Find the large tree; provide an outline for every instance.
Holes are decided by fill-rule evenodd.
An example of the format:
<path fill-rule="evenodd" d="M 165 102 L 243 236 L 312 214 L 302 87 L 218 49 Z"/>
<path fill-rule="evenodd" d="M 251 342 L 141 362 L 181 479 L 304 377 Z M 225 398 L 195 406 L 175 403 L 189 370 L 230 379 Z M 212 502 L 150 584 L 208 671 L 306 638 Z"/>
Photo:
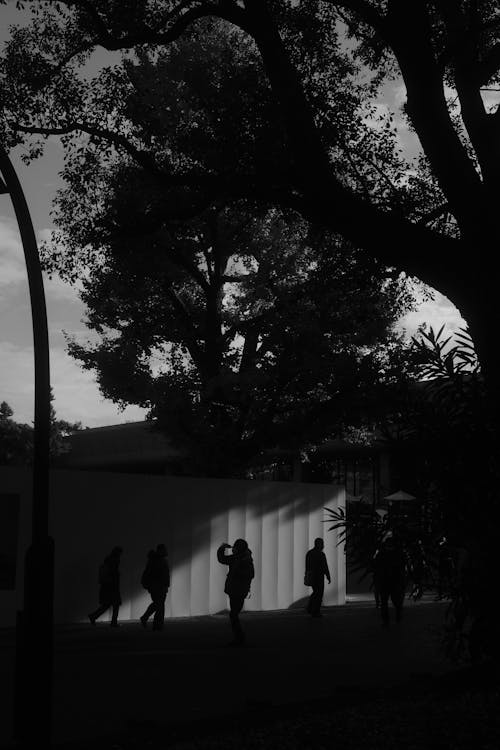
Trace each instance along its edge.
<path fill-rule="evenodd" d="M 497 319 L 496 224 L 500 162 L 500 108 L 485 96 L 500 86 L 500 16 L 496 0 L 192 0 L 34 0 L 26 4 L 35 11 L 32 23 L 14 32 L 1 64 L 2 141 L 8 146 L 25 143 L 28 158 L 38 155 L 43 145 L 31 136 L 59 134 L 70 156 L 86 165 L 81 185 L 85 192 L 85 173 L 92 173 L 89 147 L 100 169 L 105 155 L 113 165 L 116 151 L 142 166 L 170 196 L 170 217 L 195 216 L 216 200 L 254 199 L 302 214 L 305 219 L 343 236 L 353 246 L 363 248 L 381 263 L 417 277 L 453 300 L 469 323 L 491 400 L 483 418 L 499 414 L 497 386 L 500 352 L 490 324 Z M 205 19 L 219 19 L 233 31 L 235 49 L 249 48 L 258 54 L 254 78 L 240 78 L 242 100 L 257 87 L 265 107 L 234 127 L 235 158 L 204 159 L 204 148 L 181 160 L 177 143 L 158 154 L 155 139 L 131 124 L 130 112 L 124 110 L 122 92 L 137 85 L 129 74 L 137 56 L 162 57 L 187 36 L 202 46 Z M 421 157 L 411 165 L 394 148 L 394 137 L 386 140 L 379 133 L 391 133 L 391 119 L 381 116 L 378 129 L 373 128 L 383 87 L 402 80 L 406 96 L 400 112 L 420 143 Z M 192 119 L 188 108 L 178 123 L 178 138 L 188 131 L 225 139 L 231 120 L 231 103 L 220 100 L 219 80 L 215 69 L 210 95 L 221 101 L 221 117 L 210 122 Z M 92 81 L 84 79 L 85 67 L 97 47 L 128 54 L 130 66 L 105 69 Z M 492 433 L 487 500 L 491 528 L 499 520 L 496 498 L 498 436 Z M 169 102 L 137 92 L 137 103 L 159 124 L 169 118 Z M 479 530 L 474 541 L 487 555 L 479 560 L 478 579 L 489 580 L 498 562 Z M 489 622 L 485 598 L 474 615 Z"/>
<path fill-rule="evenodd" d="M 58 228 L 56 245 L 49 243 L 44 254 L 46 268 L 68 279 L 82 278 L 89 327 L 101 337 L 99 343 L 87 347 L 72 343 L 69 350 L 88 368 L 95 369 L 103 394 L 122 404 L 137 403 L 147 407 L 173 440 L 193 459 L 188 470 L 221 474 L 237 471 L 267 448 L 301 447 L 324 439 L 359 412 L 368 389 L 390 378 L 390 371 L 403 366 L 403 349 L 391 326 L 413 303 L 408 281 L 366 254 L 356 251 L 337 235 L 305 221 L 295 211 L 273 208 L 270 196 L 222 196 L 209 185 L 203 190 L 165 184 L 128 153 L 107 157 L 100 140 L 69 149 L 64 172 L 66 187 L 59 191 L 54 219 Z M 284 171 L 287 163 L 269 90 L 254 49 L 241 43 L 241 34 L 219 21 L 207 19 L 164 53 L 153 56 L 143 51 L 113 71 L 113 90 L 120 92 L 117 106 L 132 132 L 139 133 L 156 162 L 167 159 L 174 166 L 195 164 L 208 174 L 223 168 Z M 392 133 L 380 137 L 357 119 L 352 132 L 391 175 L 398 169 Z M 344 91 L 342 107 L 355 113 L 360 91 Z M 355 179 L 348 159 L 344 161 L 345 180 Z M 386 200 L 386 186 L 378 190 L 379 200 Z M 160 111 L 150 103 L 163 102 Z"/>
<path fill-rule="evenodd" d="M 355 245 L 363 247 L 384 263 L 416 276 L 451 297 L 468 320 L 487 378 L 494 378 L 499 349 L 490 346 L 487 331 L 492 317 L 496 317 L 496 287 L 488 261 L 496 240 L 495 212 L 500 161 L 499 109 L 486 107 L 481 92 L 499 84 L 498 4 L 492 0 L 414 2 L 355 0 L 309 0 L 298 3 L 281 0 L 198 0 L 171 2 L 74 0 L 28 4 L 36 11 L 32 24 L 14 33 L 3 62 L 4 128 L 7 143 L 19 142 L 19 133 L 65 133 L 65 143 L 71 142 L 71 134 L 87 132 L 93 141 L 108 142 L 145 165 L 163 186 L 183 185 L 199 201 L 207 191 L 233 195 L 252 194 L 272 200 L 338 232 Z M 207 17 L 220 18 L 237 30 L 237 45 L 250 44 L 258 51 L 281 133 L 283 161 L 255 160 L 220 164 L 211 168 L 195 161 L 180 164 L 164 153 L 158 159 L 140 132 L 130 130 L 116 94 L 117 85 L 128 85 L 119 71 L 104 70 L 93 85 L 82 78 L 80 70 L 96 47 L 155 55 L 167 49 Z M 404 115 L 422 145 L 422 167 L 428 179 L 419 202 L 406 200 L 412 173 L 402 171 L 399 181 L 383 169 L 352 131 L 352 124 L 367 115 L 367 103 L 376 104 L 380 84 L 399 75 L 406 88 Z M 355 108 L 350 94 L 359 87 L 362 74 L 369 79 Z M 161 101 L 148 102 L 155 115 L 169 116 Z M 252 140 L 253 128 L 240 134 L 243 141 Z M 352 166 L 351 180 L 345 177 L 345 161 Z M 449 221 L 435 221 L 445 215 Z"/>
<path fill-rule="evenodd" d="M 135 403 L 148 408 L 160 426 L 189 457 L 188 471 L 221 475 L 239 473 L 250 464 L 265 459 L 265 451 L 288 448 L 298 450 L 340 433 L 344 425 L 365 418 L 375 389 L 393 379 L 405 366 L 405 349 L 392 325 L 414 300 L 404 279 L 388 277 L 385 269 L 359 252 L 349 251 L 336 238 L 312 228 L 296 216 L 284 216 L 272 209 L 259 217 L 237 208 L 211 209 L 194 221 L 139 235 L 132 230 L 148 196 L 143 187 L 140 200 L 127 183 L 128 201 L 117 197 L 123 222 L 101 250 L 99 259 L 83 283 L 82 298 L 87 307 L 88 327 L 99 334 L 99 341 L 83 345 L 73 341 L 69 351 L 86 367 L 96 371 L 102 393 L 120 404 Z M 93 230 L 93 243 L 99 244 L 99 224 Z"/>

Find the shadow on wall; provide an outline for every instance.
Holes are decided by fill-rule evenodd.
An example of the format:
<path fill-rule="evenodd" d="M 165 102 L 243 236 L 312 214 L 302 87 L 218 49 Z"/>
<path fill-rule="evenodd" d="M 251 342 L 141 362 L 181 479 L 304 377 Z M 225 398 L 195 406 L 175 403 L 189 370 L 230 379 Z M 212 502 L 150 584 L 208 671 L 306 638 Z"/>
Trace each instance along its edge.
<path fill-rule="evenodd" d="M 227 600 L 223 591 L 227 568 L 216 561 L 216 549 L 221 543 L 241 537 L 246 539 L 253 554 L 256 575 L 245 608 L 253 611 L 292 608 L 307 598 L 308 590 L 303 584 L 305 554 L 317 536 L 324 537 L 324 506 L 333 507 L 344 502 L 342 490 L 334 485 L 313 485 L 278 482 L 198 479 L 67 471 L 53 471 L 51 478 L 51 528 L 56 547 L 55 574 L 55 618 L 57 622 L 83 621 L 98 602 L 98 566 L 115 545 L 122 546 L 121 579 L 122 606 L 119 619 L 138 619 L 150 601 L 149 594 L 139 585 L 148 550 L 163 542 L 167 546 L 171 571 L 171 586 L 167 599 L 165 613 L 167 617 L 212 614 L 227 610 Z M 326 589 L 325 604 L 345 603 L 343 549 L 337 546 L 337 533 L 327 532 L 325 548 L 334 584 Z"/>

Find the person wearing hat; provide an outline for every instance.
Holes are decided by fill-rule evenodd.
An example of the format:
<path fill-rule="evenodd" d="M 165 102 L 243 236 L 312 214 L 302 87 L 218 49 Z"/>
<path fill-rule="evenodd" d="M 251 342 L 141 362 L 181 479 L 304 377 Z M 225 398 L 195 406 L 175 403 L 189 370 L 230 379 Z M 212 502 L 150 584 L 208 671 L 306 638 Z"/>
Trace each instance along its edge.
<path fill-rule="evenodd" d="M 251 552 L 246 541 L 242 539 L 237 539 L 232 548 L 232 554 L 226 554 L 226 550 L 231 549 L 231 545 L 224 543 L 217 549 L 217 558 L 220 563 L 229 567 L 225 583 L 224 592 L 229 596 L 230 610 L 229 616 L 234 639 L 230 645 L 243 646 L 245 642 L 245 638 L 239 618 L 245 600 L 250 590 L 251 582 L 255 574 Z"/>

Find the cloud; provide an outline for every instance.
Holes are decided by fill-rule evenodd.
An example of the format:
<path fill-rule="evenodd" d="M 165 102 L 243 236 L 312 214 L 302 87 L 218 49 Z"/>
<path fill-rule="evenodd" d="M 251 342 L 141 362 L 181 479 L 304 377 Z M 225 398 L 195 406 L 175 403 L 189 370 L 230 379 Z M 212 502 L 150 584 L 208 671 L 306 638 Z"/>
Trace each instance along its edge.
<path fill-rule="evenodd" d="M 69 284 L 56 277 L 50 279 L 44 275 L 44 284 L 47 300 L 56 301 L 65 301 L 79 306 L 83 311 L 83 307 L 78 296 L 81 289 L 81 285 L 78 282 L 74 284 Z"/>
<path fill-rule="evenodd" d="M 500 104 L 500 89 L 496 88 L 489 89 L 483 89 L 481 92 L 482 99 L 485 107 L 488 112 L 496 111 Z"/>
<path fill-rule="evenodd" d="M 15 420 L 30 423 L 33 419 L 33 358 L 30 305 L 27 290 L 27 276 L 23 251 L 15 219 L 0 215 L 0 304 L 2 311 L 0 318 L 0 401 L 6 400 L 13 409 Z M 92 373 L 83 370 L 65 351 L 66 345 L 62 333 L 62 328 L 79 337 L 92 338 L 92 334 L 84 329 L 81 320 L 85 312 L 84 307 L 78 297 L 78 287 L 69 285 L 56 278 L 51 280 L 44 278 L 46 296 L 50 342 L 51 381 L 55 398 L 54 406 L 59 417 L 71 421 L 81 421 L 84 426 L 97 426 L 143 419 L 146 412 L 138 407 L 128 407 L 121 413 L 115 404 L 102 398 Z M 38 239 L 46 239 L 50 231 L 44 229 L 38 232 Z"/>
<path fill-rule="evenodd" d="M 58 416 L 69 421 L 81 421 L 84 426 L 92 427 L 144 419 L 146 411 L 138 407 L 128 407 L 121 413 L 115 404 L 102 398 L 91 373 L 81 370 L 77 363 L 63 351 L 51 348 L 51 382 L 55 398 L 54 405 Z M 33 353 L 30 347 L 19 347 L 9 342 L 0 342 L 0 401 L 6 400 L 14 411 L 14 417 L 17 421 L 31 423 L 33 419 Z"/>
<path fill-rule="evenodd" d="M 374 103 L 376 116 L 386 117 L 391 114 L 393 118 L 393 124 L 396 130 L 396 145 L 403 150 L 406 159 L 409 161 L 421 152 L 421 147 L 420 142 L 415 132 L 409 128 L 407 120 L 403 113 L 403 108 L 406 101 L 406 87 L 398 78 L 398 81 L 392 81 L 388 82 L 382 87 L 378 101 Z M 384 121 L 378 122 L 370 117 L 366 121 L 371 127 L 382 132 L 384 128 Z"/>
<path fill-rule="evenodd" d="M 7 341 L 17 345 L 29 345 L 31 341 L 31 313 L 27 275 L 22 246 L 14 219 L 0 217 L 0 341 Z M 50 279 L 44 275 L 44 286 L 51 346 L 62 349 L 66 346 L 62 334 L 62 329 L 81 335 L 84 329 L 82 322 L 86 310 L 79 298 L 80 284 L 71 285 L 56 277 Z M 49 234 L 50 230 L 43 230 L 38 233 L 38 239 L 45 239 Z"/>
<path fill-rule="evenodd" d="M 9 218 L 4 216 L 0 216 L 0 300 L 5 293 L 5 290 L 11 288 L 12 284 L 26 283 L 26 269 L 23 252 L 18 233 L 17 226 L 14 221 Z"/>
<path fill-rule="evenodd" d="M 435 299 L 422 302 L 416 311 L 411 312 L 405 315 L 398 323 L 398 329 L 404 331 L 408 337 L 414 336 L 417 332 L 419 326 L 425 323 L 436 331 L 444 324 L 448 332 L 451 333 L 467 325 L 465 319 L 461 316 L 460 312 L 448 298 L 436 291 L 434 293 Z"/>
<path fill-rule="evenodd" d="M 2 287 L 10 287 L 14 284 L 27 284 L 27 272 L 23 249 L 17 225 L 14 219 L 4 216 L 0 216 L 0 292 Z M 47 297 L 54 299 L 63 299 L 73 302 L 77 300 L 81 286 L 78 282 L 74 285 L 67 284 L 57 277 L 50 279 L 44 273 L 44 284 Z M 37 234 L 38 243 L 50 239 L 51 229 L 42 229 Z"/>

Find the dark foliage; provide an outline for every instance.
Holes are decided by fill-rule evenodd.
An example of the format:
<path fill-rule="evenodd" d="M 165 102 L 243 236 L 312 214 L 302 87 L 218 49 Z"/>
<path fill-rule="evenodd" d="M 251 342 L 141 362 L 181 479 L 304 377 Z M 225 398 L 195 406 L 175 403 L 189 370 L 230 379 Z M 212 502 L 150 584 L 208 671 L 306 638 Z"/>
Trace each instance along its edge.
<path fill-rule="evenodd" d="M 0 465 L 28 465 L 32 463 L 33 447 L 33 426 L 16 422 L 13 418 L 14 412 L 5 401 L 0 404 Z M 52 461 L 68 449 L 63 439 L 68 435 L 82 428 L 80 423 L 70 423 L 64 420 L 57 419 L 52 404 L 51 407 L 50 440 L 49 448 Z"/>
<path fill-rule="evenodd" d="M 384 428 L 387 445 L 393 456 L 404 457 L 408 474 L 418 495 L 420 510 L 411 520 L 389 512 L 382 520 L 375 510 L 358 503 L 352 514 L 346 517 L 343 511 L 332 515 L 334 527 L 343 529 L 342 539 L 351 544 L 359 570 L 369 573 L 374 552 L 387 530 L 393 530 L 404 542 L 416 596 L 426 587 L 436 590 L 451 600 L 444 635 L 444 645 L 450 657 L 479 659 L 498 656 L 498 640 L 495 634 L 496 613 L 491 599 L 498 563 L 496 551 L 496 531 L 500 517 L 497 493 L 498 468 L 490 463 L 492 449 L 495 445 L 497 430 L 488 406 L 488 397 L 472 342 L 466 330 L 461 331 L 453 338 L 444 338 L 442 327 L 439 332 L 424 329 L 414 345 L 416 373 L 423 378 L 417 385 L 401 383 Z"/>

